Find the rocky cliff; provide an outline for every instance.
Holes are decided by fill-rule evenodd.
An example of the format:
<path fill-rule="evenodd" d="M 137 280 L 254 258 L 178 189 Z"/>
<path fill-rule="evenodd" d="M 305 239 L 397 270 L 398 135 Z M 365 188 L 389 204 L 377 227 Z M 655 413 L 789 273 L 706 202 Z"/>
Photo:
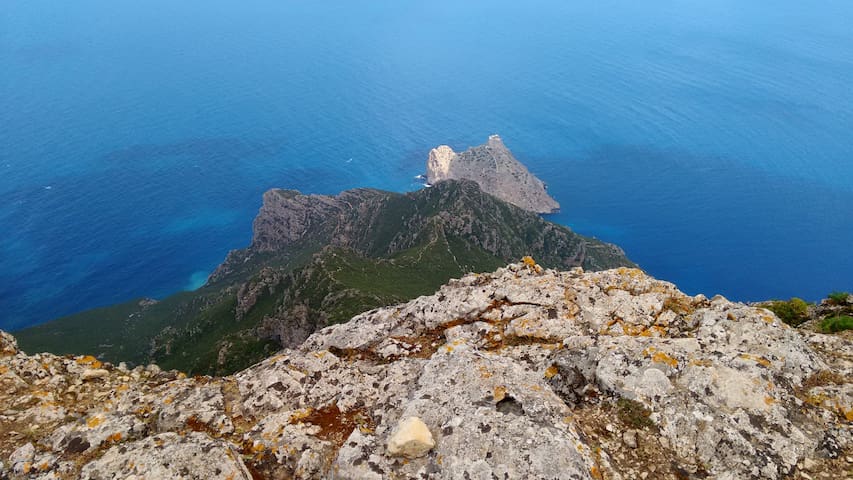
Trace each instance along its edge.
<path fill-rule="evenodd" d="M 109 479 L 118 478 L 270 479 L 275 478 L 390 479 L 699 479 L 849 478 L 853 472 L 853 345 L 850 334 L 826 335 L 788 327 L 767 310 L 727 301 L 723 297 L 686 296 L 673 285 L 628 268 L 596 272 L 545 270 L 530 259 L 487 274 L 471 274 L 405 304 L 364 312 L 346 323 L 319 330 L 296 348 L 288 349 L 230 377 L 189 377 L 152 367 L 131 369 L 105 364 L 94 358 L 20 353 L 12 336 L 0 334 L 0 477 Z"/>
<path fill-rule="evenodd" d="M 522 163 L 518 161 L 504 144 L 498 135 L 491 135 L 486 144 L 470 148 L 463 152 L 454 152 L 449 146 L 443 145 L 430 151 L 427 164 L 427 181 L 432 184 L 451 179 L 459 180 L 463 179 L 475 181 L 486 192 L 523 209 L 538 213 L 553 213 L 561 207 L 546 191 L 544 182 L 533 175 Z"/>

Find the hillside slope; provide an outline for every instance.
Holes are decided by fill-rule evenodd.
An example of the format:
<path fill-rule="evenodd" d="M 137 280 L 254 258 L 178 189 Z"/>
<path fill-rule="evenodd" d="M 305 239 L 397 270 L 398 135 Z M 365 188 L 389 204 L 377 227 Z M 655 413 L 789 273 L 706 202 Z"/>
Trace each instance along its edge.
<path fill-rule="evenodd" d="M 587 238 L 487 194 L 471 181 L 447 181 L 417 192 L 400 194 L 369 189 L 350 190 L 335 196 L 305 195 L 289 190 L 268 190 L 253 226 L 253 241 L 246 249 L 232 251 L 200 290 L 180 293 L 158 302 L 139 299 L 120 305 L 92 310 L 17 332 L 18 342 L 28 351 L 47 351 L 59 354 L 93 353 L 103 360 L 141 364 L 152 362 L 191 373 L 226 374 L 246 367 L 283 346 L 295 346 L 320 327 L 345 321 L 357 313 L 430 293 L 451 278 L 457 278 L 469 272 L 488 271 L 527 255 L 535 255 L 545 266 L 560 268 L 579 266 L 592 270 L 633 265 L 618 247 Z"/>

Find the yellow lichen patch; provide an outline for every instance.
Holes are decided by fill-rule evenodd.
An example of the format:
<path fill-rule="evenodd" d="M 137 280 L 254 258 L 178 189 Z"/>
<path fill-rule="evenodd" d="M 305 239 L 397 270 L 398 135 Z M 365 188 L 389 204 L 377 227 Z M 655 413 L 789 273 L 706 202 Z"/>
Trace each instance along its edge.
<path fill-rule="evenodd" d="M 493 396 L 495 401 L 498 402 L 502 400 L 506 397 L 507 390 L 505 386 L 498 386 L 494 388 Z"/>
<path fill-rule="evenodd" d="M 773 397 L 769 396 L 765 396 L 764 399 L 764 403 L 769 406 L 775 404 L 777 401 Z"/>
<path fill-rule="evenodd" d="M 853 422 L 853 408 L 846 410 L 842 410 L 843 412 L 843 414 L 847 421 L 852 422 Z"/>
<path fill-rule="evenodd" d="M 484 366 L 479 364 L 478 369 L 480 372 L 480 377 L 486 379 L 492 377 L 492 373 Z"/>
<path fill-rule="evenodd" d="M 96 369 L 101 368 L 103 364 L 93 356 L 89 355 L 85 355 L 87 356 L 78 357 L 75 362 L 81 365 L 86 365 Z"/>
<path fill-rule="evenodd" d="M 626 324 L 620 319 L 617 321 L 622 328 L 625 334 L 632 336 L 642 336 L 643 332 L 647 330 L 644 326 L 640 325 Z"/>
<path fill-rule="evenodd" d="M 546 369 L 544 374 L 545 378 L 550 379 L 557 375 L 559 371 L 556 365 L 552 365 L 547 368 Z"/>
<path fill-rule="evenodd" d="M 29 462 L 25 462 L 23 466 L 23 473 L 25 474 L 29 474 L 32 469 L 32 464 Z"/>
<path fill-rule="evenodd" d="M 639 278 L 644 275 L 642 271 L 638 269 L 634 268 L 620 267 L 616 270 L 619 275 L 626 276 L 633 278 Z"/>
<path fill-rule="evenodd" d="M 767 315 L 762 315 L 761 319 L 765 322 L 769 324 L 771 324 L 775 322 L 775 318 L 773 316 Z"/>
<path fill-rule="evenodd" d="M 171 396 L 167 396 L 163 401 L 164 404 L 168 405 L 174 402 L 174 397 Z"/>
<path fill-rule="evenodd" d="M 597 466 L 592 466 L 590 469 L 590 473 L 591 477 L 597 480 L 601 480 L 603 478 L 602 474 L 600 470 Z"/>
<path fill-rule="evenodd" d="M 771 367 L 771 362 L 764 357 L 747 354 L 740 354 L 739 358 L 747 360 L 751 360 L 765 367 Z"/>
<path fill-rule="evenodd" d="M 121 432 L 118 432 L 111 434 L 107 439 L 108 442 L 111 442 L 116 443 L 121 441 L 123 437 L 123 435 Z"/>
<path fill-rule="evenodd" d="M 146 416 L 152 412 L 152 406 L 150 405 L 143 405 L 135 410 L 136 415 L 141 415 Z"/>
<path fill-rule="evenodd" d="M 0 376 L 9 372 L 9 368 L 8 367 L 4 365 L 0 365 Z"/>
<path fill-rule="evenodd" d="M 290 423 L 297 423 L 312 415 L 313 409 L 309 407 L 307 408 L 299 409 L 292 413 L 289 420 Z"/>
<path fill-rule="evenodd" d="M 86 425 L 90 428 L 95 428 L 100 425 L 103 421 L 103 419 L 100 415 L 96 415 L 87 420 Z"/>
<path fill-rule="evenodd" d="M 712 366 L 712 362 L 710 360 L 706 359 L 694 359 L 688 363 L 692 366 L 711 367 Z"/>
<path fill-rule="evenodd" d="M 652 355 L 652 360 L 655 362 L 662 363 L 666 364 L 672 368 L 676 368 L 678 365 L 678 361 L 674 358 L 663 352 L 658 351 Z"/>
<path fill-rule="evenodd" d="M 116 387 L 116 391 L 119 392 L 127 391 L 129 389 L 129 385 L 125 383 L 126 384 L 122 384 Z"/>
<path fill-rule="evenodd" d="M 678 367 L 678 360 L 674 358 L 652 346 L 650 346 L 642 351 L 644 356 L 650 356 L 653 362 L 662 363 L 674 368 Z"/>
<path fill-rule="evenodd" d="M 269 359 L 268 362 L 271 363 L 276 363 L 280 361 L 288 358 L 288 356 L 283 354 L 277 354 Z"/>
<path fill-rule="evenodd" d="M 537 265 L 534 259 L 530 256 L 523 256 L 522 260 L 524 264 L 530 267 L 534 267 Z"/>
<path fill-rule="evenodd" d="M 664 300 L 663 306 L 663 310 L 668 310 L 680 315 L 690 315 L 695 309 L 695 308 L 690 297 L 682 296 L 671 296 Z"/>

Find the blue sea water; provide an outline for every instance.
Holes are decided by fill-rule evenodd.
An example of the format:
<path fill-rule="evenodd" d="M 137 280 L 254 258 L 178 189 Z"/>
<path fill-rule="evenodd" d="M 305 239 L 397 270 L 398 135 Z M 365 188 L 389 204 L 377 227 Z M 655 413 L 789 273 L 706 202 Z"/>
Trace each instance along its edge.
<path fill-rule="evenodd" d="M 500 133 L 512 151 L 546 182 L 564 209 L 552 219 L 619 245 L 649 273 L 677 283 L 687 293 L 723 294 L 738 301 L 797 296 L 816 300 L 832 290 L 853 289 L 853 2 L 845 0 L 653 0 L 414 1 L 174 0 L 3 0 L 0 13 L 0 328 L 14 329 L 85 309 L 142 296 L 158 297 L 199 286 L 230 249 L 246 246 L 263 190 L 278 186 L 325 194 L 363 185 L 404 192 L 418 187 L 412 178 L 423 171 L 428 149 L 443 142 L 459 149 L 482 143 L 490 133 Z"/>

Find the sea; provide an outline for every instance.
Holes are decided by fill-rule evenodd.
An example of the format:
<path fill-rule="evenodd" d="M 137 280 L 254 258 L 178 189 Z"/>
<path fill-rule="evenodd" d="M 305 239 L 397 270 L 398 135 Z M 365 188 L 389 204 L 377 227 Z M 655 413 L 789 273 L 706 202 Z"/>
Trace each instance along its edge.
<path fill-rule="evenodd" d="M 0 328 L 14 330 L 87 309 L 145 296 L 157 298 L 199 287 L 230 249 L 247 246 L 263 191 L 278 187 L 328 195 L 359 186 L 403 192 L 424 188 L 414 177 L 424 172 L 429 149 L 443 143 L 462 150 L 498 132 L 515 155 L 548 184 L 563 210 L 548 218 L 590 236 L 617 243 L 649 274 L 673 282 L 689 294 L 723 295 L 739 302 L 794 296 L 816 301 L 834 290 L 853 290 L 853 4 L 848 0 L 523 0 L 246 0 L 73 0 L 2 0 L 0 14 Z"/>

